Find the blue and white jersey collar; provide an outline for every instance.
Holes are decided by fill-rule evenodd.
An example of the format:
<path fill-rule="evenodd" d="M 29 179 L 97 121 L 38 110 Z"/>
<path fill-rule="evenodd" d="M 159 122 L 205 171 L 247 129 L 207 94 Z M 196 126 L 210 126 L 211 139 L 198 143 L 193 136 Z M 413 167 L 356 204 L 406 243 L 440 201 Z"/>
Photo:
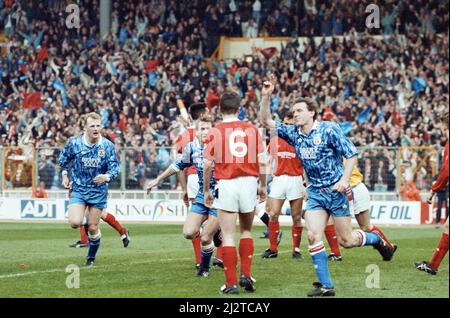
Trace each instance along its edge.
<path fill-rule="evenodd" d="M 91 147 L 96 145 L 100 145 L 102 142 L 103 137 L 100 135 L 98 142 L 95 144 L 89 144 L 88 140 L 87 142 L 87 137 L 85 132 L 83 135 L 83 143 L 87 146 Z"/>
<path fill-rule="evenodd" d="M 313 131 L 318 129 L 320 122 L 316 120 L 315 120 L 312 127 L 310 132 L 307 134 L 305 134 L 302 132 L 300 126 L 298 129 L 299 134 L 303 136 L 307 136 L 311 134 Z"/>

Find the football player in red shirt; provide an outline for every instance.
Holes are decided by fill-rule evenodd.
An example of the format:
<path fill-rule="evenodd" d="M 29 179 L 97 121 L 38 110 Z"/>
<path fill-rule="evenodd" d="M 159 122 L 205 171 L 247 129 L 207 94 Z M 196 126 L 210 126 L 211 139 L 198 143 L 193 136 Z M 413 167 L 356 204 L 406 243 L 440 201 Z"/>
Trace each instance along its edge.
<path fill-rule="evenodd" d="M 448 184 L 449 178 L 449 140 L 448 142 L 449 134 L 449 113 L 447 109 L 442 119 L 441 126 L 442 133 L 447 137 L 442 163 L 442 167 L 437 179 L 432 185 L 431 191 L 427 201 L 431 205 L 435 193 L 444 188 Z M 416 262 L 415 267 L 432 275 L 436 275 L 441 262 L 448 251 L 449 243 L 449 222 L 447 217 L 447 219 L 444 226 L 442 235 L 438 245 L 430 261 Z"/>
<path fill-rule="evenodd" d="M 258 199 L 258 191 L 261 199 L 265 198 L 266 179 L 264 157 L 264 147 L 261 134 L 256 126 L 238 119 L 237 115 L 239 111 L 241 99 L 236 92 L 225 92 L 220 98 L 220 109 L 224 120 L 212 128 L 207 139 L 207 145 L 204 152 L 205 161 L 204 174 L 204 180 L 205 206 L 214 207 L 218 210 L 219 225 L 222 231 L 223 249 L 222 253 L 226 279 L 226 284 L 219 290 L 224 294 L 239 294 L 237 274 L 237 254 L 235 238 L 236 230 L 236 223 L 239 216 L 240 233 L 239 254 L 241 263 L 239 285 L 249 292 L 255 292 L 254 280 L 251 276 L 251 269 L 254 246 L 251 232 L 255 209 Z M 208 181 L 211 177 L 213 163 L 215 177 L 217 182 L 215 199 L 210 192 Z"/>
<path fill-rule="evenodd" d="M 270 247 L 262 255 L 263 258 L 275 258 L 278 254 L 278 236 L 280 229 L 278 218 L 281 212 L 285 199 L 289 200 L 293 222 L 292 231 L 292 237 L 293 245 L 292 258 L 301 259 L 300 247 L 302 231 L 301 217 L 303 200 L 306 191 L 303 182 L 303 168 L 294 148 L 285 141 L 277 136 L 273 136 L 270 141 L 268 152 L 275 162 L 275 166 L 273 174 L 273 179 L 268 197 L 270 209 L 269 232 L 269 237 Z M 292 112 L 287 112 L 284 118 L 284 124 L 293 124 L 293 116 Z"/>

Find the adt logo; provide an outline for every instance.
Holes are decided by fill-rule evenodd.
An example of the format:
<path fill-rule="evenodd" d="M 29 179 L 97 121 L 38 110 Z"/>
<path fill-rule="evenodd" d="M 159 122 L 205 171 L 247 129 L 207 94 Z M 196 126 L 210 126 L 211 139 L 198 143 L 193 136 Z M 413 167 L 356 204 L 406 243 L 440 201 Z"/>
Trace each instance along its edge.
<path fill-rule="evenodd" d="M 52 219 L 56 218 L 56 203 L 49 201 L 21 200 L 21 218 L 33 218 L 48 219 Z"/>

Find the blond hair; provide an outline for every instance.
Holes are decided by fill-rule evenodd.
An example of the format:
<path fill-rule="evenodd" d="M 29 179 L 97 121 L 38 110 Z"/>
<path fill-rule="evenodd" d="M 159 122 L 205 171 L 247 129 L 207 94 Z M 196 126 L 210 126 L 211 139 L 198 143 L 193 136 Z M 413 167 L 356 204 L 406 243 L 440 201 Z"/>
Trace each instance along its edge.
<path fill-rule="evenodd" d="M 101 116 L 98 114 L 94 112 L 92 112 L 85 115 L 85 123 L 86 125 L 89 118 L 90 118 L 94 120 L 99 120 L 99 121 L 101 120 Z"/>

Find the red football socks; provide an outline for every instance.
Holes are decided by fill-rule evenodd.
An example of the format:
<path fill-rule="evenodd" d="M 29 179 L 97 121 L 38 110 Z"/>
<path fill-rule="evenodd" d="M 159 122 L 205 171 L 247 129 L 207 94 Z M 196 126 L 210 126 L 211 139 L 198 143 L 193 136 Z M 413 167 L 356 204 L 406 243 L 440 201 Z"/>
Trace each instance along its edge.
<path fill-rule="evenodd" d="M 278 250 L 278 248 L 277 239 L 280 227 L 279 223 L 280 222 L 276 221 L 269 220 L 269 234 L 270 250 L 273 252 L 277 252 Z"/>
<path fill-rule="evenodd" d="M 200 264 L 201 262 L 201 240 L 200 236 L 198 236 L 192 239 L 192 244 L 194 249 L 195 259 L 196 264 Z"/>
<path fill-rule="evenodd" d="M 254 251 L 254 243 L 252 238 L 242 238 L 240 239 L 239 248 L 239 252 L 241 267 L 241 275 L 246 275 L 249 279 L 251 276 L 252 259 Z"/>
<path fill-rule="evenodd" d="M 429 267 L 437 271 L 443 259 L 448 251 L 449 243 L 449 235 L 446 233 L 442 233 L 441 239 L 440 240 L 438 246 L 435 251 L 430 262 L 429 263 Z"/>
<path fill-rule="evenodd" d="M 224 269 L 226 280 L 226 287 L 229 288 L 233 285 L 237 285 L 237 256 L 236 247 L 234 246 L 224 246 L 222 256 L 223 254 L 223 261 Z"/>
<path fill-rule="evenodd" d="M 86 227 L 87 226 L 84 225 L 80 226 L 80 239 L 81 243 L 86 244 L 88 243 L 88 236 L 86 231 Z"/>
<path fill-rule="evenodd" d="M 326 238 L 331 250 L 331 253 L 337 256 L 341 256 L 340 248 L 339 247 L 337 238 L 335 232 L 334 224 L 330 225 L 327 225 L 325 229 L 325 234 Z"/>
<path fill-rule="evenodd" d="M 108 213 L 107 213 L 105 218 L 104 221 L 114 228 L 120 235 L 122 235 L 126 233 L 126 229 L 121 226 L 121 225 L 112 214 Z"/>
<path fill-rule="evenodd" d="M 293 224 L 292 229 L 292 237 L 293 247 L 293 251 L 294 253 L 296 248 L 300 249 L 301 239 L 303 227 L 299 226 L 294 226 Z"/>

